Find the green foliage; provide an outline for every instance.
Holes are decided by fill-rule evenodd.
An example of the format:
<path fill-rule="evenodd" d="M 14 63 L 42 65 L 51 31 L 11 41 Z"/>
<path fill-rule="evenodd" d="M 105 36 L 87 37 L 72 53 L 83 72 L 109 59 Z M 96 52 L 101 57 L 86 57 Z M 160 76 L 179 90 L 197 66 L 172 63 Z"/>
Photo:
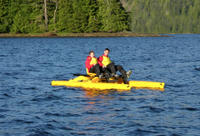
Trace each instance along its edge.
<path fill-rule="evenodd" d="M 53 31 L 62 33 L 67 32 L 67 33 L 100 32 L 120 32 L 130 30 L 133 32 L 142 33 L 200 33 L 200 0 L 47 0 L 48 29 L 49 32 Z M 46 31 L 45 27 L 44 14 L 44 0 L 0 0 L 0 33 L 41 33 Z"/>
<path fill-rule="evenodd" d="M 89 7 L 88 6 L 89 10 L 89 16 L 87 30 L 86 32 L 98 32 L 100 28 L 100 21 L 98 15 L 97 15 L 99 8 L 97 1 L 93 0 L 90 0 Z"/>
<path fill-rule="evenodd" d="M 107 0 L 105 3 L 105 0 L 81 0 L 83 1 L 77 0 L 60 0 L 59 3 L 59 11 L 58 15 L 57 30 L 60 32 L 102 32 L 100 31 L 107 32 L 117 32 L 125 30 L 129 29 L 128 28 L 127 17 L 128 17 L 126 11 L 125 13 L 125 9 L 122 8 L 121 3 L 117 0 Z"/>
<path fill-rule="evenodd" d="M 199 33 L 200 31 L 199 27 L 200 23 L 200 1 L 198 0 L 128 0 L 127 3 L 129 3 L 126 9 L 130 11 L 131 23 L 130 27 L 132 32 L 147 33 Z"/>
<path fill-rule="evenodd" d="M 106 32 L 110 31 L 111 32 L 116 32 L 120 31 L 127 30 L 128 27 L 127 22 L 127 14 L 123 8 L 118 0 L 107 0 L 106 4 L 103 0 L 57 0 L 58 4 L 58 10 L 56 7 L 56 0 L 47 0 L 48 27 L 48 31 L 65 32 L 73 32 L 77 33 L 84 32 L 98 32 L 102 31 Z M 45 32 L 44 15 L 44 0 L 0 0 L 1 3 L 0 8 L 0 33 L 8 33 L 10 32 L 15 33 L 34 33 Z"/>
<path fill-rule="evenodd" d="M 8 10 L 9 4 L 9 0 L 3 0 L 5 1 L 1 0 L 0 1 L 0 6 L 1 4 L 0 9 L 0 33 L 7 32 L 9 28 L 9 23 L 10 25 L 8 17 L 9 8 Z"/>
<path fill-rule="evenodd" d="M 2 33 L 6 33 L 10 32 L 15 33 L 19 33 L 42 32 L 43 30 L 43 25 L 44 25 L 42 16 L 41 15 L 42 11 L 42 6 L 40 2 L 40 0 L 30 0 L 26 1 L 20 0 L 9 0 L 3 2 L 1 1 L 3 3 L 0 6 L 1 11 L 0 13 L 1 15 L 3 12 L 3 16 L 0 15 L 1 16 L 0 23 L 1 21 L 2 25 L 0 25 L 0 32 Z"/>
<path fill-rule="evenodd" d="M 74 0 L 73 3 L 73 11 L 74 9 L 73 18 L 73 28 L 74 28 L 72 32 L 85 32 L 87 29 L 88 20 L 89 12 L 88 13 L 89 4 L 88 0 L 81 1 L 79 0 Z"/>
<path fill-rule="evenodd" d="M 121 31 L 126 30 L 128 29 L 128 25 L 127 18 L 128 18 L 127 14 L 121 5 L 120 1 L 116 0 L 99 0 L 99 10 L 98 14 L 101 19 L 101 23 L 102 25 L 100 29 L 101 31 L 108 32 L 117 32 Z"/>

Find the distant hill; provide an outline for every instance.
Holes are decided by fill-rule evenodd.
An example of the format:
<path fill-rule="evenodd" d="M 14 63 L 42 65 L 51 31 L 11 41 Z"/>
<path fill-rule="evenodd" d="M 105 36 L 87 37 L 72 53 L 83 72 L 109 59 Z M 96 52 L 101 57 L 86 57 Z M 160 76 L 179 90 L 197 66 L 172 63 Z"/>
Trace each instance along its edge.
<path fill-rule="evenodd" d="M 200 33 L 200 0 L 121 0 L 122 5 L 123 5 L 127 12 L 129 12 L 130 21 L 130 29 L 132 32 L 147 33 Z"/>

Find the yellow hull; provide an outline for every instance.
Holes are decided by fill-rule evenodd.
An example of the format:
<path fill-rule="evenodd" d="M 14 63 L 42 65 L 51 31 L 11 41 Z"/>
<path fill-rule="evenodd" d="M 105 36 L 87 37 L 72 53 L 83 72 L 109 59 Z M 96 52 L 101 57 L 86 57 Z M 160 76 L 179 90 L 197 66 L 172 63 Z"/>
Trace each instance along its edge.
<path fill-rule="evenodd" d="M 79 76 L 76 78 L 72 79 L 68 81 L 52 81 L 51 84 L 53 86 L 62 86 L 73 87 L 87 89 L 104 90 L 131 90 L 131 88 L 136 88 L 134 89 L 143 88 L 152 89 L 164 91 L 164 89 L 165 83 L 161 82 L 142 81 L 129 81 L 129 83 L 127 84 L 122 83 L 122 80 L 114 81 L 111 83 L 101 82 L 99 78 L 95 77 L 96 78 L 83 76 Z"/>

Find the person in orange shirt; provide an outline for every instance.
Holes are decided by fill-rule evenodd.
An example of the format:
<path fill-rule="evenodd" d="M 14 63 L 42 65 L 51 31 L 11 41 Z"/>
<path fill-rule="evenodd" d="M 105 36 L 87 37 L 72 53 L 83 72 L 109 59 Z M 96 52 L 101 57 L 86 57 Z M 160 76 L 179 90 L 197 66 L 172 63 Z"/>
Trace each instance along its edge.
<path fill-rule="evenodd" d="M 104 54 L 98 58 L 98 62 L 101 68 L 102 68 L 102 72 L 107 73 L 107 74 L 110 73 L 110 77 L 114 77 L 116 78 L 120 77 L 115 73 L 118 71 L 122 74 L 122 78 L 125 84 L 129 83 L 128 82 L 127 80 L 132 72 L 133 71 L 130 71 L 126 72 L 121 65 L 115 65 L 110 59 L 108 55 L 109 55 L 110 50 L 107 47 L 104 51 Z"/>
<path fill-rule="evenodd" d="M 86 70 L 87 74 L 90 75 L 91 73 L 95 73 L 97 77 L 100 77 L 101 79 L 102 74 L 101 76 L 100 70 L 100 66 L 99 66 L 97 58 L 96 59 L 94 51 L 90 51 L 89 53 L 89 57 L 88 55 L 85 62 Z"/>

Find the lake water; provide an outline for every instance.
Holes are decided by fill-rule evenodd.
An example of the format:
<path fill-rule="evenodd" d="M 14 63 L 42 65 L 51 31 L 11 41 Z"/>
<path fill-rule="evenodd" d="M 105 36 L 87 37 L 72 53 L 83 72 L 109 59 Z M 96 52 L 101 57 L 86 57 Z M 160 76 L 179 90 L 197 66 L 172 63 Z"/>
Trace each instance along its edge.
<path fill-rule="evenodd" d="M 124 135 L 145 136 L 181 136 L 185 135 L 192 136 L 200 136 L 200 71 L 196 68 L 200 68 L 200 35 L 196 34 L 171 35 L 174 37 L 149 37 L 86 38 L 0 38 L 0 136 L 76 136 L 81 135 L 104 136 L 120 136 Z M 113 91 L 95 92 L 85 91 L 80 89 L 61 87 L 52 87 L 50 84 L 52 80 L 67 80 L 74 77 L 73 73 L 85 73 L 84 63 L 89 51 L 94 50 L 97 57 L 101 55 L 106 47 L 111 48 L 110 57 L 116 64 L 120 64 L 127 70 L 132 69 L 133 73 L 130 80 L 140 80 L 165 82 L 166 84 L 164 92 L 154 90 L 142 89 L 121 92 Z"/>

